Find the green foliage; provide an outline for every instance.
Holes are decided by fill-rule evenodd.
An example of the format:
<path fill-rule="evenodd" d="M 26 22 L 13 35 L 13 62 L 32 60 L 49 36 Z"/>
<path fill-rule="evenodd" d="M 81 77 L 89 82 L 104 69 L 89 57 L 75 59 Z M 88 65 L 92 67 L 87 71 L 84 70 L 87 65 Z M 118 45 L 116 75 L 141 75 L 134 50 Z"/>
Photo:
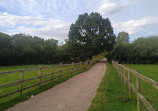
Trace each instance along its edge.
<path fill-rule="evenodd" d="M 88 58 L 88 56 L 93 57 L 91 56 L 96 55 L 104 51 L 108 51 L 112 50 L 113 47 L 115 42 L 115 36 L 113 33 L 113 29 L 111 25 L 110 21 L 108 18 L 104 19 L 99 13 L 92 13 L 88 15 L 89 14 L 85 13 L 80 15 L 79 16 L 77 20 L 76 20 L 75 24 L 71 24 L 69 34 L 69 38 L 67 43 L 68 43 L 72 50 L 79 50 L 79 52 L 77 56 L 85 56 L 85 58 Z M 81 45 L 79 46 L 81 47 L 73 47 L 72 43 L 73 44 Z M 76 58 L 76 55 L 74 54 L 72 54 L 74 59 L 75 56 Z M 82 48 L 82 51 L 79 49 Z"/>
<path fill-rule="evenodd" d="M 132 51 L 133 55 L 131 59 L 132 59 L 133 63 L 148 63 L 146 64 L 151 63 L 158 63 L 158 36 L 154 36 L 152 37 L 144 38 L 140 38 L 136 40 L 132 43 Z"/>
<path fill-rule="evenodd" d="M 12 57 L 11 59 L 13 51 L 13 46 L 12 41 L 10 36 L 6 34 L 0 32 L 0 65 L 6 65 L 7 63 L 7 62 L 11 61 Z"/>
<path fill-rule="evenodd" d="M 88 54 L 84 53 L 85 49 L 80 43 L 76 42 L 73 42 L 71 39 L 67 41 L 66 42 L 62 47 L 62 52 L 64 55 L 66 59 L 67 57 L 69 61 L 72 61 L 77 62 L 81 60 L 81 61 L 85 61 L 87 57 Z"/>
<path fill-rule="evenodd" d="M 158 36 L 153 36 L 151 37 L 143 38 L 139 38 L 133 42 L 129 44 L 130 43 L 124 42 L 120 43 L 115 45 L 114 49 L 109 53 L 107 53 L 106 57 L 110 60 L 112 60 L 113 59 L 122 63 L 126 62 L 129 63 L 145 63 L 147 64 L 158 63 Z"/>
<path fill-rule="evenodd" d="M 124 32 L 119 32 L 116 39 L 116 43 L 119 43 L 117 44 L 124 42 L 125 42 L 129 43 L 129 40 L 130 38 L 128 33 L 123 31 Z"/>
<path fill-rule="evenodd" d="M 43 39 L 37 37 L 33 37 L 28 35 L 22 34 L 16 34 L 12 36 L 11 37 L 13 45 L 14 53 L 13 52 L 14 56 L 13 59 L 14 61 L 15 59 L 14 64 L 29 64 L 38 63 L 38 61 L 40 57 L 40 55 L 43 53 L 41 53 L 44 41 Z M 8 64 L 10 64 L 9 62 Z"/>
<path fill-rule="evenodd" d="M 119 44 L 116 44 L 112 52 L 113 56 L 114 61 L 115 60 L 120 60 L 118 61 L 122 63 L 123 61 L 123 63 L 127 61 L 129 56 L 130 56 L 130 46 L 131 48 L 130 44 L 126 43 L 127 42 L 123 42 Z"/>
<path fill-rule="evenodd" d="M 124 85 L 120 83 L 120 80 L 118 74 L 114 69 L 112 65 L 112 64 L 107 63 L 107 69 L 105 75 L 102 80 L 100 84 L 94 99 L 92 101 L 91 105 L 88 109 L 88 111 L 135 111 L 136 109 L 136 104 L 135 99 L 130 100 L 128 97 L 128 92 Z"/>
<path fill-rule="evenodd" d="M 43 47 L 44 53 L 45 58 L 46 56 L 46 62 L 47 60 L 48 64 L 53 63 L 57 63 L 58 62 L 56 58 L 57 58 L 57 50 L 58 52 L 57 47 L 58 41 L 53 39 L 47 39 L 49 40 L 45 40 L 44 43 Z"/>
<path fill-rule="evenodd" d="M 81 14 L 78 18 L 74 24 L 71 24 L 69 33 L 68 37 L 69 37 L 62 46 L 58 46 L 58 41 L 53 39 L 44 40 L 44 39 L 34 36 L 34 37 L 29 35 L 21 34 L 17 34 L 10 36 L 6 34 L 2 33 L 0 33 L 0 65 L 9 65 L 30 64 L 39 64 L 41 63 L 46 64 L 59 63 L 61 62 L 66 63 L 84 61 L 88 59 L 92 59 L 93 56 L 101 53 L 105 51 L 111 51 L 115 43 L 115 36 L 109 19 L 108 18 L 104 19 L 99 13 L 93 13 L 92 11 L 92 13 L 88 15 L 87 13 Z"/>
<path fill-rule="evenodd" d="M 33 64 L 46 63 L 48 64 L 61 62 L 59 58 L 58 60 L 57 51 L 58 53 L 57 47 L 58 41 L 53 39 L 51 39 L 45 40 L 36 36 L 33 37 L 28 35 L 22 34 L 17 34 L 10 36 L 6 34 L 0 33 L 0 65 L 7 65 L 24 64 Z"/>

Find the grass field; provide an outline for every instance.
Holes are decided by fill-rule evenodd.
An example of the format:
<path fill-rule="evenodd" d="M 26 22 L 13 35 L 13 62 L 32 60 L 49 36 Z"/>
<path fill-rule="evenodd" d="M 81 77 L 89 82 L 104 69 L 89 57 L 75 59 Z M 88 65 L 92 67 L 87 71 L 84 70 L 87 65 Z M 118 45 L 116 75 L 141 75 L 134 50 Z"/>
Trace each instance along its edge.
<path fill-rule="evenodd" d="M 98 89 L 95 97 L 92 101 L 91 105 L 88 110 L 89 111 L 135 111 L 136 109 L 136 105 L 135 100 L 136 102 L 135 98 L 134 98 L 130 100 L 128 97 L 128 93 L 123 84 L 120 83 L 120 81 L 119 77 L 117 73 L 114 69 L 112 65 L 112 64 L 107 63 L 107 69 L 105 75 L 102 80 Z"/>
<path fill-rule="evenodd" d="M 2 111 L 11 106 L 12 106 L 17 103 L 27 99 L 31 97 L 31 95 L 35 95 L 54 86 L 66 80 L 67 80 L 72 77 L 88 69 L 93 66 L 88 66 L 88 68 L 84 69 L 80 70 L 82 71 L 75 72 L 71 74 L 64 76 L 60 78 L 54 79 L 53 81 L 47 82 L 39 86 L 36 86 L 25 91 L 24 91 L 22 96 L 18 93 L 5 97 L 0 99 L 0 111 Z M 0 75 L 0 85 L 3 84 L 15 81 L 19 81 L 21 78 L 21 74 L 19 73 L 12 73 L 14 74 Z M 30 68 L 35 68 L 39 66 L 37 65 L 23 65 L 21 66 L 12 66 L 0 67 L 0 72 L 4 72 L 9 71 L 18 70 Z M 0 90 L 0 95 L 2 95 L 10 92 L 13 91 L 20 89 L 20 84 L 15 84 L 17 85 L 13 85 L 5 87 L 1 87 Z M 36 70 L 32 71 L 24 72 L 24 79 L 28 79 L 32 77 L 38 76 L 38 71 L 40 70 Z M 37 83 L 37 79 L 29 81 L 25 82 L 24 81 L 23 87 L 26 87 Z M 52 68 L 42 69 L 42 75 L 47 74 L 52 72 Z M 49 79 L 52 77 L 52 75 L 50 75 L 42 77 L 42 81 Z M 72 66 L 66 66 L 62 67 L 63 70 L 66 69 L 70 68 Z M 54 72 L 59 71 L 59 67 L 55 67 L 57 68 L 54 68 Z M 55 76 L 59 76 L 59 73 L 57 73 L 53 75 L 55 78 Z M 65 71 L 61 72 L 63 73 L 63 74 L 67 72 Z M 47 65 L 41 65 L 44 66 L 49 66 Z"/>
<path fill-rule="evenodd" d="M 131 68 L 132 69 L 137 70 L 142 74 L 158 82 L 158 64 L 126 64 L 126 66 Z"/>
<path fill-rule="evenodd" d="M 147 77 L 148 77 L 158 82 L 158 65 L 156 64 L 126 64 L 126 66 L 131 68 L 132 69 L 139 71 L 139 72 Z M 156 111 L 158 111 L 158 91 L 155 87 L 154 89 L 153 87 L 142 80 L 140 81 L 141 85 L 141 91 L 142 95 L 146 98 Z M 134 75 L 132 75 L 132 85 L 133 83 L 136 87 L 136 83 L 135 85 L 136 82 L 135 79 L 136 79 Z M 143 109 L 142 107 L 142 109 L 143 111 L 147 111 L 146 107 L 142 104 Z"/>

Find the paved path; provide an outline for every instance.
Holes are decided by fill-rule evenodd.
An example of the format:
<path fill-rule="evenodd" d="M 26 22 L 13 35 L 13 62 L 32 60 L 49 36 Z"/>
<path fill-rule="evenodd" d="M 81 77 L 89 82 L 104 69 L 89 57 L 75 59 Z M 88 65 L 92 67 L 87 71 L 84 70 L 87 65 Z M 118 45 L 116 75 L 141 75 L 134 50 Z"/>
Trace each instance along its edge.
<path fill-rule="evenodd" d="M 86 111 L 86 110 L 90 105 L 91 101 L 95 95 L 95 93 L 99 85 L 101 80 L 103 77 L 105 73 L 106 68 L 105 63 L 98 63 L 94 65 L 90 70 L 73 77 L 70 79 L 54 87 L 35 96 L 26 101 L 19 103 L 12 107 L 7 110 L 8 111 Z"/>

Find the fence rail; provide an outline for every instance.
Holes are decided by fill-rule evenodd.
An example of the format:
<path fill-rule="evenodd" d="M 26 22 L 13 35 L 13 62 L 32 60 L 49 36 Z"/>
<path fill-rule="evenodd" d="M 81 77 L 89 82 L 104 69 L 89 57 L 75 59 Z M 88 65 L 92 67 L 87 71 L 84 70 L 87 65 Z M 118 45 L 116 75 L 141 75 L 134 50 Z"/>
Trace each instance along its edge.
<path fill-rule="evenodd" d="M 128 84 L 129 94 L 129 98 L 131 98 L 131 92 L 132 90 L 136 93 L 137 97 L 137 111 L 140 111 L 141 109 L 140 100 L 142 101 L 149 111 L 155 111 L 155 110 L 151 105 L 145 98 L 141 93 L 140 89 L 141 89 L 140 83 L 140 79 L 152 86 L 157 89 L 158 89 L 158 82 L 155 81 L 141 74 L 135 70 L 130 69 L 130 68 L 124 66 L 124 65 L 117 63 L 119 62 L 112 61 L 112 63 L 114 67 L 117 71 L 119 75 L 121 81 L 123 81 L 126 86 L 126 82 Z M 132 74 L 134 74 L 136 78 L 136 87 L 132 84 L 131 75 Z M 126 77 L 126 72 L 129 72 L 127 73 L 128 77 Z"/>
<path fill-rule="evenodd" d="M 87 61 L 83 62 L 68 64 L 62 64 L 50 66 L 45 66 L 43 67 L 39 66 L 38 68 L 34 68 L 19 70 L 4 72 L 0 72 L 0 76 L 2 75 L 6 75 L 16 73 L 21 73 L 20 76 L 21 76 L 21 80 L 11 82 L 3 84 L 0 85 L 0 88 L 5 88 L 5 87 L 17 84 L 20 84 L 20 89 L 18 89 L 14 91 L 0 95 L 0 99 L 1 98 L 17 93 L 20 93 L 21 97 L 22 95 L 24 90 L 37 86 L 39 86 L 43 83 L 50 81 L 51 81 L 57 78 L 61 78 L 61 77 L 66 75 L 71 74 L 74 72 L 80 71 L 81 69 L 85 68 L 89 65 L 91 65 L 95 63 L 95 61 Z M 29 71 L 33 71 L 31 70 L 38 70 L 39 72 L 38 71 L 38 76 L 26 79 L 24 79 L 25 72 Z M 37 79 L 37 83 L 33 84 L 32 84 L 29 86 L 25 87 L 23 86 L 24 82 L 34 80 Z M 52 72 L 51 73 L 43 74 L 42 75 L 42 70 L 48 68 L 52 68 Z M 42 77 L 49 76 L 47 75 L 52 75 L 52 77 L 48 79 L 42 81 Z M 57 66 L 59 70 L 55 72 L 54 73 L 54 68 L 56 68 Z M 65 66 L 69 66 L 68 68 L 64 69 L 62 68 Z M 60 75 L 54 76 L 54 74 L 56 74 L 58 73 Z M 63 74 L 64 71 L 65 71 L 67 72 Z"/>

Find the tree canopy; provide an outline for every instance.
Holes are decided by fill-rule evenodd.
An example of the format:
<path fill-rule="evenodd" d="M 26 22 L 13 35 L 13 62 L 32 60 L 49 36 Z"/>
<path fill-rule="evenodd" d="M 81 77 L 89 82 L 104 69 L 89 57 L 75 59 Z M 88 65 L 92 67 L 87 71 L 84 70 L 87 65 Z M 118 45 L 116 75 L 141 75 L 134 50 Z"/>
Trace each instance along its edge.
<path fill-rule="evenodd" d="M 124 42 L 129 43 L 129 38 L 130 40 L 129 34 L 127 32 L 121 31 L 123 32 L 119 32 L 116 39 L 116 43 L 120 43 Z"/>
<path fill-rule="evenodd" d="M 46 63 L 56 63 L 61 62 L 57 55 L 58 50 L 57 49 L 58 41 L 53 39 L 49 39 L 45 40 L 39 37 L 35 36 L 34 37 L 29 35 L 21 34 L 17 34 L 10 36 L 6 34 L 2 33 L 0 33 L 0 65 L 7 65 L 24 64 L 29 64 Z"/>
<path fill-rule="evenodd" d="M 107 57 L 110 59 L 108 60 L 113 60 L 111 59 L 118 61 L 122 63 L 141 63 L 145 64 L 144 63 L 148 64 L 153 63 L 158 63 L 158 36 L 152 36 L 148 37 L 145 37 L 147 38 L 141 37 L 137 39 L 131 43 L 123 42 L 115 45 L 115 46 L 111 52 L 107 54 Z"/>
<path fill-rule="evenodd" d="M 77 56 L 84 55 L 92 55 L 92 56 L 96 54 L 100 53 L 104 51 L 108 51 L 112 50 L 113 47 L 115 43 L 115 36 L 113 32 L 113 28 L 112 27 L 109 19 L 108 18 L 104 19 L 99 13 L 96 13 L 92 12 L 92 13 L 88 15 L 87 13 L 81 14 L 78 18 L 74 24 L 71 24 L 69 33 L 68 37 L 69 37 L 68 41 L 71 41 L 77 44 L 79 43 L 82 47 L 84 51 L 79 55 Z"/>

